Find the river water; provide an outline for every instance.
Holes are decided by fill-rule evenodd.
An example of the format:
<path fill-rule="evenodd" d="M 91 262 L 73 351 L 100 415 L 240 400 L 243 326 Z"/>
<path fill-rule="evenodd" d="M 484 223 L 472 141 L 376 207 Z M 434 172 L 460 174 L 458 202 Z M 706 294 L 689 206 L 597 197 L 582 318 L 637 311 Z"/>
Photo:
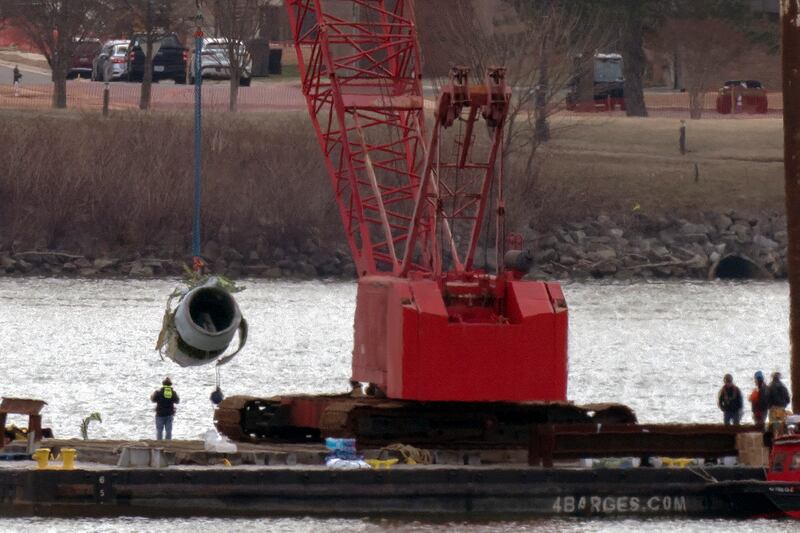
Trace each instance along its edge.
<path fill-rule="evenodd" d="M 646 283 L 624 284 L 572 283 L 564 286 L 571 313 L 569 398 L 579 403 L 617 401 L 632 406 L 642 422 L 721 422 L 715 401 L 724 374 L 730 372 L 747 395 L 755 370 L 788 372 L 788 285 L 781 283 Z M 161 359 L 153 350 L 166 300 L 177 282 L 0 278 L 0 338 L 4 343 L 0 361 L 0 395 L 46 399 L 43 421 L 59 437 L 78 436 L 82 418 L 98 411 L 104 420 L 89 427 L 91 438 L 114 439 L 153 438 L 153 412 L 148 396 L 168 374 L 182 399 L 174 428 L 175 438 L 194 438 L 212 426 L 212 406 L 208 399 L 216 378 L 212 367 L 184 369 Z M 246 349 L 221 370 L 224 394 L 270 395 L 297 392 L 343 392 L 348 386 L 355 284 L 340 282 L 281 282 L 253 280 L 237 298 L 251 328 Z M 730 521 L 542 521 L 475 524 L 432 524 L 359 520 L 281 519 L 249 520 L 150 520 L 141 518 L 94 520 L 0 519 L 0 530 L 177 531 L 201 528 L 205 531 L 368 531 L 389 529 L 399 531 L 637 531 L 641 529 L 679 531 L 730 529 Z M 790 523 L 753 521 L 737 525 L 751 531 L 777 531 Z"/>

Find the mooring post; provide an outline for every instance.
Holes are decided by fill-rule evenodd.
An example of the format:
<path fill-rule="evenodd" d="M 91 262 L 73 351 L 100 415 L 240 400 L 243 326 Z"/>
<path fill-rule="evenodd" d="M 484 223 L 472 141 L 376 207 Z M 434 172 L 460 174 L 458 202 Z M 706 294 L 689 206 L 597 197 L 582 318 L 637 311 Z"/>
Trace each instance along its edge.
<path fill-rule="evenodd" d="M 800 412 L 800 163 L 798 159 L 800 155 L 800 0 L 781 0 L 781 23 L 783 95 L 785 194 L 788 240 L 787 261 L 790 290 L 790 325 L 791 359 L 792 411 L 796 413 Z"/>
<path fill-rule="evenodd" d="M 686 125 L 685 120 L 680 120 L 679 137 L 679 150 L 681 155 L 686 155 Z"/>
<path fill-rule="evenodd" d="M 107 80 L 104 85 L 103 97 L 102 110 L 102 115 L 107 118 L 109 113 L 110 93 L 110 84 Z"/>

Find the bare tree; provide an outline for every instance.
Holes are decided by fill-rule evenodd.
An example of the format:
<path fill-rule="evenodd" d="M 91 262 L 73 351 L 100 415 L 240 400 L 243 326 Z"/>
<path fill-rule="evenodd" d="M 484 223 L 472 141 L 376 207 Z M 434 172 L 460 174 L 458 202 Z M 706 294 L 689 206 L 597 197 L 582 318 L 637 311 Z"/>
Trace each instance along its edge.
<path fill-rule="evenodd" d="M 702 117 L 706 92 L 715 87 L 725 75 L 725 70 L 735 58 L 741 54 L 745 46 L 745 34 L 728 22 L 714 19 L 700 20 L 682 20 L 676 19 L 668 22 L 662 29 L 662 35 L 671 41 L 677 53 L 678 61 L 690 102 L 690 118 L 697 119 Z"/>
<path fill-rule="evenodd" d="M 225 54 L 229 67 L 230 76 L 229 111 L 236 111 L 237 107 L 239 86 L 246 69 L 250 68 L 251 59 L 245 44 L 257 36 L 261 29 L 261 24 L 264 19 L 261 15 L 261 11 L 269 2 L 265 0 L 213 0 L 211 7 L 216 26 L 221 36 L 225 38 Z M 244 83 L 249 83 L 249 76 Z"/>
<path fill-rule="evenodd" d="M 521 169 L 525 176 L 533 177 L 537 149 L 549 136 L 549 118 L 563 107 L 566 91 L 582 61 L 593 62 L 595 50 L 607 44 L 610 34 L 603 25 L 596 23 L 591 12 L 572 8 L 569 0 L 496 0 L 492 2 L 470 2 L 458 0 L 429 0 L 428 5 L 417 4 L 424 10 L 420 19 L 421 35 L 430 32 L 439 43 L 447 43 L 447 55 L 424 50 L 428 73 L 436 75 L 444 71 L 445 65 L 430 64 L 431 60 L 469 66 L 479 82 L 489 66 L 505 66 L 508 70 L 508 81 L 514 88 L 514 97 L 510 110 L 504 148 L 504 158 L 512 157 L 522 162 Z M 428 49 L 437 46 L 437 42 L 427 42 Z"/>
<path fill-rule="evenodd" d="M 22 30 L 47 61 L 51 69 L 54 86 L 53 99 L 53 108 L 67 108 L 67 77 L 73 56 L 77 48 L 86 37 L 100 34 L 108 20 L 108 4 L 100 0 L 0 0 L 0 18 L 13 20 L 15 26 Z"/>
<path fill-rule="evenodd" d="M 119 9 L 118 13 L 128 22 L 130 33 L 140 33 L 140 42 L 145 56 L 139 106 L 141 110 L 149 109 L 151 101 L 153 62 L 155 51 L 155 46 L 165 32 L 172 31 L 179 31 L 185 28 L 193 18 L 196 10 L 199 9 L 199 3 L 194 0 L 111 0 Z"/>

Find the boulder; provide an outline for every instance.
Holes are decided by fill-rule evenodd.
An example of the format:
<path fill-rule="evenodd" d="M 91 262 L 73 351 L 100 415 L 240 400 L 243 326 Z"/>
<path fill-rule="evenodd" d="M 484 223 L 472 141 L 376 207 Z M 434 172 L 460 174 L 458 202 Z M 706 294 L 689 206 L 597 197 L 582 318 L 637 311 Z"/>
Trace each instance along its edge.
<path fill-rule="evenodd" d="M 18 259 L 16 263 L 16 268 L 20 273 L 26 274 L 32 272 L 34 268 L 34 265 L 27 261 L 22 259 Z"/>
<path fill-rule="evenodd" d="M 134 261 L 131 265 L 128 274 L 131 277 L 153 277 L 153 269 L 149 266 L 145 265 L 138 261 Z"/>
<path fill-rule="evenodd" d="M 780 247 L 779 243 L 771 239 L 760 234 L 757 234 L 753 239 L 753 244 L 763 249 L 768 250 L 774 250 Z"/>
<path fill-rule="evenodd" d="M 13 272 L 17 266 L 17 262 L 9 256 L 4 254 L 0 256 L 0 269 L 2 269 L 9 273 Z"/>
<path fill-rule="evenodd" d="M 207 258 L 211 262 L 215 261 L 221 257 L 221 248 L 219 244 L 216 240 L 210 240 L 204 244 L 202 252 L 203 252 L 203 256 Z"/>
<path fill-rule="evenodd" d="M 596 222 L 599 226 L 603 227 L 607 227 L 612 226 L 613 222 L 609 216 L 605 215 L 600 215 L 596 218 Z"/>
<path fill-rule="evenodd" d="M 265 271 L 264 274 L 265 277 L 273 279 L 281 278 L 283 276 L 281 268 L 273 267 Z"/>
<path fill-rule="evenodd" d="M 552 248 L 547 248 L 549 249 L 541 250 L 534 255 L 535 260 L 537 264 L 546 263 L 552 261 L 556 258 L 557 254 L 556 250 Z"/>
<path fill-rule="evenodd" d="M 745 242 L 749 241 L 750 236 L 751 232 L 751 227 L 749 224 L 745 224 L 738 222 L 731 226 L 730 231 L 734 233 L 741 242 Z"/>
<path fill-rule="evenodd" d="M 589 252 L 587 255 L 590 261 L 597 262 L 606 262 L 611 261 L 617 259 L 617 253 L 614 249 L 610 248 L 602 248 Z"/>
<path fill-rule="evenodd" d="M 725 214 L 720 214 L 713 218 L 713 223 L 718 232 L 722 232 L 726 231 L 730 228 L 733 223 L 733 221 L 730 217 Z"/>
<path fill-rule="evenodd" d="M 107 269 L 112 267 L 117 264 L 118 260 L 103 257 L 95 259 L 92 265 L 94 269 L 99 271 Z"/>
<path fill-rule="evenodd" d="M 82 268 L 91 268 L 93 264 L 91 261 L 84 257 L 76 258 L 73 262 L 77 268 L 81 269 Z"/>
<path fill-rule="evenodd" d="M 229 263 L 237 262 L 241 263 L 244 259 L 244 255 L 234 248 L 230 247 L 224 250 L 223 256 Z"/>

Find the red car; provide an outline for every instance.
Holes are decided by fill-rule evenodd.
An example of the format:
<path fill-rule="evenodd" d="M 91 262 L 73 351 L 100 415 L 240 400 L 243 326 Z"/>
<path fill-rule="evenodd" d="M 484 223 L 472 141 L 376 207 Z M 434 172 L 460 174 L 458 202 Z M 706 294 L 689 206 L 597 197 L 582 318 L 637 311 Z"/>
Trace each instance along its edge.
<path fill-rule="evenodd" d="M 739 113 L 760 114 L 764 114 L 768 112 L 768 105 L 767 92 L 759 81 L 755 80 L 729 80 L 724 83 L 723 87 L 719 89 L 716 104 L 717 111 L 721 114 Z"/>
<path fill-rule="evenodd" d="M 94 58 L 99 54 L 102 48 L 101 42 L 97 39 L 87 39 L 77 43 L 71 60 L 70 69 L 67 75 L 68 80 L 79 77 L 91 78 L 92 74 Z"/>

